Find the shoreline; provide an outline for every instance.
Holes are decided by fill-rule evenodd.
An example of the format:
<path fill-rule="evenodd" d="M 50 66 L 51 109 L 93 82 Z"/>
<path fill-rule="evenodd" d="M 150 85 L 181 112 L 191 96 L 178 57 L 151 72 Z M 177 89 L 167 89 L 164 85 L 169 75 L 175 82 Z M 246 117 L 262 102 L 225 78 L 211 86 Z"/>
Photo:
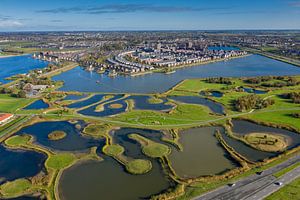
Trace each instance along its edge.
<path fill-rule="evenodd" d="M 300 62 L 294 59 L 286 57 L 283 56 L 270 53 L 260 50 L 247 47 L 241 47 L 239 48 L 246 50 L 244 51 L 252 52 L 254 54 L 260 55 L 265 57 L 279 61 L 296 66 L 296 67 L 300 67 Z"/>
<path fill-rule="evenodd" d="M 0 54 L 0 59 L 8 58 L 13 57 L 19 57 L 20 56 L 31 55 L 27 53 L 25 54 L 11 55 L 5 55 L 1 56 Z"/>
<path fill-rule="evenodd" d="M 156 73 L 171 74 L 177 72 L 174 70 L 190 67 L 194 67 L 208 64 L 225 61 L 239 58 L 243 58 L 244 57 L 254 55 L 252 54 L 244 54 L 246 55 L 237 56 L 229 58 L 224 58 L 220 59 L 210 60 L 209 61 L 193 63 L 180 65 L 169 68 L 172 70 L 171 73 L 169 72 L 163 72 L 164 68 L 159 68 L 149 71 L 132 74 L 128 74 L 122 73 L 119 75 L 123 75 L 127 76 L 128 75 L 132 77 L 138 76 L 145 75 L 153 73 Z"/>

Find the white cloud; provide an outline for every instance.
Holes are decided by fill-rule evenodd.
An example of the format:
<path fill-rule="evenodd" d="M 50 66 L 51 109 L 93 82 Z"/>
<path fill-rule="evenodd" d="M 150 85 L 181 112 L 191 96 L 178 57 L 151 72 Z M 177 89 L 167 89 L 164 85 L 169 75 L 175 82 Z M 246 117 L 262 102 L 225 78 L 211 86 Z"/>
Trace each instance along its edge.
<path fill-rule="evenodd" d="M 8 19 L 0 19 L 0 28 L 7 28 L 20 27 L 24 25 L 19 21 L 17 20 Z"/>

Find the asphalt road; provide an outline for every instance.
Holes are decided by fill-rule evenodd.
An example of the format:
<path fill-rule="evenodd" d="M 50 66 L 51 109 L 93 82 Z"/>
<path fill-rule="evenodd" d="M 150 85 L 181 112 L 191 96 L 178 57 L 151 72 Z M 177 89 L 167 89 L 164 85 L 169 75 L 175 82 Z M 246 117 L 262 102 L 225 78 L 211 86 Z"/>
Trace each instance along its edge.
<path fill-rule="evenodd" d="M 253 200 L 257 200 L 262 199 L 289 183 L 296 178 L 300 176 L 300 167 L 297 168 L 279 178 L 274 177 L 273 174 L 283 169 L 300 161 L 300 155 L 298 155 L 276 166 L 266 170 L 260 175 L 256 174 L 250 176 L 235 182 L 235 186 L 231 187 L 227 185 L 210 192 L 198 197 L 194 198 L 194 200 Z M 282 182 L 283 184 L 281 186 L 274 184 L 277 182 Z"/>
<path fill-rule="evenodd" d="M 279 186 L 275 184 L 271 184 L 268 186 L 262 189 L 253 195 L 252 195 L 244 200 L 253 200 L 262 199 L 268 196 L 274 192 L 278 190 L 291 182 L 295 179 L 299 177 L 300 177 L 300 167 L 299 167 L 288 173 L 276 180 L 276 182 L 281 182 L 282 184 L 283 185 Z"/>

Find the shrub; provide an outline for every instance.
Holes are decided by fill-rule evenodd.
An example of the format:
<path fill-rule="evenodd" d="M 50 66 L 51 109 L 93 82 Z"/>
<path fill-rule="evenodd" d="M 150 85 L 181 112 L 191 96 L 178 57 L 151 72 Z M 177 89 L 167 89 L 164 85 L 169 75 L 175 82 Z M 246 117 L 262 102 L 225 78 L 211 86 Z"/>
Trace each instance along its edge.
<path fill-rule="evenodd" d="M 270 99 L 265 99 L 265 100 L 258 96 L 258 95 L 253 94 L 251 95 L 243 96 L 238 98 L 235 103 L 235 108 L 239 111 L 243 111 L 251 109 L 259 109 L 268 107 L 270 105 L 274 104 L 274 100 Z"/>

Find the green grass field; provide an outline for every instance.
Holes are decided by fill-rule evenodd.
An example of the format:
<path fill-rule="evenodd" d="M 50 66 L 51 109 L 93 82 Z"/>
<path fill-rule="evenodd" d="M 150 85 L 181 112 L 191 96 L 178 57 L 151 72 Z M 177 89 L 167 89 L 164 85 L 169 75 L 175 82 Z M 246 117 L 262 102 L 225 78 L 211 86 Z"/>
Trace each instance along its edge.
<path fill-rule="evenodd" d="M 25 145 L 26 144 L 29 142 L 31 137 L 28 135 L 15 135 L 17 136 L 13 136 L 7 139 L 5 142 L 8 146 L 12 146 L 12 147 Z"/>
<path fill-rule="evenodd" d="M 32 99 L 16 98 L 9 96 L 11 95 L 4 94 L 0 94 L 0 112 L 7 112 L 11 113 L 16 111 L 16 110 L 21 108 L 34 101 Z"/>
<path fill-rule="evenodd" d="M 157 112 L 153 111 L 149 111 L 135 110 L 121 114 L 113 118 L 114 120 L 124 122 L 135 124 L 152 125 L 177 125 L 193 123 L 201 121 L 215 119 L 219 117 L 214 115 L 209 114 L 210 110 L 207 107 L 203 106 L 187 104 L 179 104 L 176 109 L 168 113 Z"/>
<path fill-rule="evenodd" d="M 117 156 L 121 155 L 124 151 L 125 150 L 121 145 L 117 144 L 114 144 L 106 146 L 103 148 L 103 152 L 108 155 L 111 156 Z"/>
<path fill-rule="evenodd" d="M 162 157 L 167 155 L 170 154 L 171 150 L 169 147 L 163 144 L 155 142 L 147 138 L 137 134 L 130 134 L 129 137 L 137 141 L 142 145 L 142 149 L 143 153 L 149 157 L 156 158 Z"/>
<path fill-rule="evenodd" d="M 298 111 L 283 111 L 265 112 L 254 113 L 252 114 L 247 116 L 247 118 L 254 120 L 265 122 L 267 122 L 282 125 L 287 125 L 292 127 L 300 131 L 300 118 L 295 118 L 291 116 L 293 113 L 297 113 L 300 112 L 300 110 Z"/>
<path fill-rule="evenodd" d="M 90 136 L 97 137 L 104 137 L 108 132 L 111 128 L 111 126 L 107 124 L 98 123 L 96 124 L 90 124 L 84 128 L 83 133 Z"/>
<path fill-rule="evenodd" d="M 63 153 L 61 154 L 51 155 L 46 161 L 45 165 L 50 168 L 57 170 L 63 169 L 64 168 L 72 164 L 76 159 L 74 155 L 70 153 Z"/>
<path fill-rule="evenodd" d="M 130 161 L 126 164 L 126 168 L 130 173 L 135 174 L 144 174 L 151 170 L 152 166 L 151 162 L 148 160 L 140 159 L 137 159 Z"/>
<path fill-rule="evenodd" d="M 19 179 L 9 182 L 7 182 L 4 184 L 0 186 L 0 192 L 5 196 L 15 196 L 23 194 L 27 190 L 31 187 L 31 184 L 29 180 L 25 179 Z"/>

